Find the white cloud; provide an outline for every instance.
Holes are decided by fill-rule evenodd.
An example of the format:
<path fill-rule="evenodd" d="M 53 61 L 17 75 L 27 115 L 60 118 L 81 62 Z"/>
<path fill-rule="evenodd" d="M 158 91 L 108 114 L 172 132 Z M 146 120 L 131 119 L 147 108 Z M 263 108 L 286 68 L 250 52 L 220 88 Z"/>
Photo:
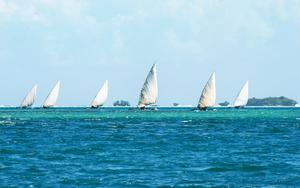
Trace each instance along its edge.
<path fill-rule="evenodd" d="M 66 20 L 71 23 L 76 24 L 96 24 L 96 19 L 88 14 L 89 6 L 90 1 L 84 0 L 31 0 L 26 1 L 14 0 L 0 0 L 0 14 L 1 18 L 0 21 L 5 21 L 16 20 L 28 22 L 39 22 L 45 24 L 49 24 L 52 18 L 52 14 L 58 14 L 62 20 Z"/>
<path fill-rule="evenodd" d="M 16 19 L 22 21 L 26 21 L 43 22 L 45 21 L 38 13 L 35 6 L 32 5 L 34 4 L 28 3 L 28 5 L 25 1 L 7 0 L 0 0 L 0 17 L 1 15 L 0 21 L 9 21 L 13 19 L 15 20 Z"/>
<path fill-rule="evenodd" d="M 271 39 L 281 23 L 286 21 L 297 24 L 300 24 L 300 0 L 242 0 L 244 1 L 236 0 L 167 0 L 163 2 L 162 10 L 160 10 L 165 17 L 169 17 L 169 20 L 182 24 L 182 29 L 172 29 L 172 33 L 169 38 L 171 44 L 178 46 L 179 45 L 189 47 L 193 43 L 197 43 L 196 39 L 210 37 L 211 41 L 219 40 L 236 41 L 242 38 L 247 44 L 251 46 L 267 42 Z M 186 33 L 184 37 L 180 37 L 182 32 L 184 28 Z M 223 36 L 223 39 L 218 37 L 219 35 Z M 211 38 L 214 35 L 216 37 Z"/>
<path fill-rule="evenodd" d="M 86 24 L 94 24 L 96 23 L 96 19 L 88 14 L 90 4 L 89 1 L 85 0 L 54 0 L 50 2 L 50 0 L 42 0 L 42 6 L 48 5 L 48 7 L 53 9 L 54 10 L 61 12 L 64 16 L 66 18 L 73 23 Z"/>
<path fill-rule="evenodd" d="M 17 8 L 15 4 L 11 2 L 7 2 L 3 0 L 0 0 L 0 13 L 4 15 L 8 15 L 11 14 L 17 10 Z"/>
<path fill-rule="evenodd" d="M 32 22 L 50 25 L 61 21 L 76 25 L 87 24 L 91 25 L 90 30 L 95 31 L 92 34 L 81 27 L 84 35 L 90 35 L 94 37 L 104 36 L 103 38 L 111 38 L 111 43 L 116 44 L 112 48 L 120 50 L 129 48 L 129 28 L 137 28 L 139 32 L 148 33 L 152 28 L 145 31 L 143 26 L 148 25 L 152 26 L 154 35 L 152 41 L 161 41 L 166 42 L 179 51 L 185 51 L 190 52 L 205 46 L 219 42 L 228 43 L 233 43 L 242 39 L 246 43 L 250 45 L 262 44 L 269 41 L 277 30 L 275 25 L 278 20 L 283 21 L 292 21 L 296 23 L 300 23 L 300 0 L 221 0 L 174 0 L 122 1 L 121 5 L 125 7 L 114 7 L 118 1 L 102 7 L 102 3 L 95 3 L 95 1 L 85 0 L 0 0 L 0 25 L 2 21 L 18 20 L 25 22 Z M 96 15 L 91 15 L 91 9 L 98 10 L 92 13 Z M 112 9 L 112 11 L 102 11 L 106 9 Z M 142 35 L 136 32 L 137 37 Z"/>

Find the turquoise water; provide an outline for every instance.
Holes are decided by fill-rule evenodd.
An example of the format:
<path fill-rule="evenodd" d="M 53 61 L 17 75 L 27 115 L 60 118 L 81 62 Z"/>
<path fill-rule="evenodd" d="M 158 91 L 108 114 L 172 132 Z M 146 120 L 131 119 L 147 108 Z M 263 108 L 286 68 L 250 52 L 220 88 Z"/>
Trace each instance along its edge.
<path fill-rule="evenodd" d="M 180 187 L 300 187 L 300 109 L 294 108 L 244 109 L 218 109 L 214 111 L 201 112 L 193 111 L 189 108 L 166 108 L 155 111 L 141 111 L 110 108 L 95 110 L 81 108 L 41 109 L 24 110 L 22 109 L 0 109 L 0 187 L 10 186 L 25 187 Z"/>

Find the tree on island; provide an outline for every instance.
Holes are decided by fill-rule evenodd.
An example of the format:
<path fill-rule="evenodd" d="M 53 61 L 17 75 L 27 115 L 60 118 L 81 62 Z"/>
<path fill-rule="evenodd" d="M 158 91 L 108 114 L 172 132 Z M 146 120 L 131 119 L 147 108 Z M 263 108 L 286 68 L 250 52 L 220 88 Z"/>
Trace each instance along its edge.
<path fill-rule="evenodd" d="M 130 105 L 129 101 L 122 100 L 118 100 L 114 102 L 113 105 L 114 106 L 130 106 Z"/>

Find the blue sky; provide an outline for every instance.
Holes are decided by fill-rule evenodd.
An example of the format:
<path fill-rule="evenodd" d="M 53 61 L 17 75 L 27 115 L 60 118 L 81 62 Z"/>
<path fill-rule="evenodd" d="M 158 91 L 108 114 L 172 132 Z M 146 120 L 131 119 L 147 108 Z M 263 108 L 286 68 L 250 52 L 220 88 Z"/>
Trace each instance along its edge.
<path fill-rule="evenodd" d="M 168 105 L 174 102 L 196 105 L 203 87 L 212 71 L 216 71 L 218 102 L 234 99 L 245 80 L 250 79 L 250 96 L 263 97 L 284 95 L 300 101 L 300 73 L 300 0 L 143 0 L 45 0 L 0 0 L 0 63 L 1 67 L 0 84 L 0 104 L 18 105 L 26 93 L 35 83 L 39 84 L 37 106 L 41 104 L 49 91 L 57 80 L 61 80 L 62 87 L 58 105 L 89 105 L 104 80 L 109 79 L 109 95 L 108 106 L 118 99 L 129 100 L 134 106 L 137 102 L 140 89 L 153 62 L 158 59 L 159 93 L 159 104 Z"/>

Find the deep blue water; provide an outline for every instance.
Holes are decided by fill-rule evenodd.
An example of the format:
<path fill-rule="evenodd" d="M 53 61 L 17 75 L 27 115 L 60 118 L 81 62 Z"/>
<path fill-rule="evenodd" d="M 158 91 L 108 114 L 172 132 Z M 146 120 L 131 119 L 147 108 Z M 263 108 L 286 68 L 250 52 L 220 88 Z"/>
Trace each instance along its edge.
<path fill-rule="evenodd" d="M 0 109 L 0 187 L 12 186 L 19 187 L 184 187 L 300 187 L 300 108 L 241 109 L 219 109 L 215 111 L 199 112 L 187 108 L 179 109 L 172 108 L 160 109 L 156 111 L 141 111 L 111 108 L 95 110 L 80 108 L 44 109 L 34 109 L 24 110 L 12 109 Z"/>

